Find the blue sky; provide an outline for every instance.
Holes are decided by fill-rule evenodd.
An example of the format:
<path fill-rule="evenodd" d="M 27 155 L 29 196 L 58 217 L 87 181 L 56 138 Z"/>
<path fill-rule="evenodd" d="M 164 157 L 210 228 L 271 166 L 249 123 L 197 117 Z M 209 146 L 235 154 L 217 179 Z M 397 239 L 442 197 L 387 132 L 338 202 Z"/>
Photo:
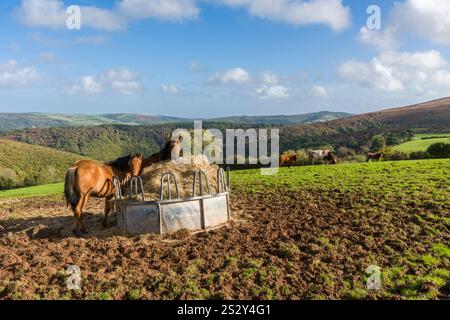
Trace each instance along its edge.
<path fill-rule="evenodd" d="M 450 21 L 447 15 L 450 10 L 450 0 L 436 0 L 370 1 L 354 0 L 133 0 L 99 1 L 22 0 L 18 1 L 0 1 L 0 112 L 122 113 L 127 112 L 199 118 L 232 115 L 298 114 L 326 110 L 359 113 L 424 101 L 450 95 Z M 366 26 L 368 5 L 377 4 L 381 10 L 381 30 L 369 30 Z M 81 30 L 68 30 L 66 7 L 77 4 L 81 9 Z"/>

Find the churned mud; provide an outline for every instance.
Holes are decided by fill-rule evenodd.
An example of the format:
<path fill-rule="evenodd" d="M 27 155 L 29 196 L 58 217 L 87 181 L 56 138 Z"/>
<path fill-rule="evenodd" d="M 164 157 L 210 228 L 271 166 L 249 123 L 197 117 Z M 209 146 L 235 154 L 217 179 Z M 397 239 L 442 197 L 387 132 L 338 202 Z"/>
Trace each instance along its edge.
<path fill-rule="evenodd" d="M 419 297 L 439 299 L 449 298 L 449 258 L 445 250 L 450 241 L 448 220 L 439 212 L 434 212 L 434 219 L 428 219 L 419 208 L 412 206 L 401 211 L 377 210 L 361 214 L 352 210 L 358 197 L 347 194 L 324 195 L 304 190 L 293 192 L 281 189 L 266 195 L 258 194 L 232 193 L 232 205 L 233 221 L 228 226 L 212 231 L 192 234 L 184 230 L 168 236 L 147 235 L 134 237 L 123 236 L 114 225 L 114 217 L 110 218 L 109 228 L 101 228 L 103 202 L 92 198 L 88 206 L 86 225 L 91 233 L 83 238 L 72 237 L 72 217 L 62 197 L 37 198 L 16 200 L 0 200 L 0 299 L 254 299 L 283 299 L 398 298 Z M 382 290 L 374 291 L 366 289 L 366 267 L 377 264 L 384 272 Z M 66 286 L 67 267 L 74 264 L 81 268 L 82 290 L 68 290 Z"/>

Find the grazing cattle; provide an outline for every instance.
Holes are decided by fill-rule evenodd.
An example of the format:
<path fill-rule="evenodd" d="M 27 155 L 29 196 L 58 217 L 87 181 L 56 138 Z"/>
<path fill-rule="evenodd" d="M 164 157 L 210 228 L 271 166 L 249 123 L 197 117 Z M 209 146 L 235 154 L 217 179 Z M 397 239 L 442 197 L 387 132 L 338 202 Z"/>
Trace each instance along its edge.
<path fill-rule="evenodd" d="M 369 152 L 366 157 L 366 161 L 369 162 L 371 160 L 376 160 L 377 162 L 381 160 L 382 156 L 382 153 L 380 152 L 371 153 Z"/>
<path fill-rule="evenodd" d="M 102 226 L 106 227 L 107 218 L 111 208 L 111 202 L 115 193 L 114 177 L 118 176 L 121 186 L 125 185 L 129 181 L 131 177 L 138 175 L 140 171 L 143 158 L 141 154 L 121 158 L 102 164 L 96 162 L 91 160 L 81 160 L 75 163 L 74 166 L 68 169 L 66 174 L 64 191 L 67 203 L 71 208 L 74 214 L 74 226 L 73 231 L 76 236 L 80 236 L 83 233 L 87 233 L 83 219 L 83 209 L 90 197 L 91 196 L 102 198 L 106 198 L 105 205 L 105 215 Z"/>
<path fill-rule="evenodd" d="M 285 166 L 289 167 L 295 165 L 297 161 L 297 155 L 295 154 L 289 154 L 287 155 L 282 155 L 280 158 L 280 166 L 285 167 Z"/>
<path fill-rule="evenodd" d="M 309 153 L 310 157 L 313 159 L 313 163 L 312 163 L 314 166 L 315 160 L 329 161 L 328 162 L 332 164 L 337 164 L 337 158 L 333 153 L 332 151 L 328 150 L 310 150 Z"/>

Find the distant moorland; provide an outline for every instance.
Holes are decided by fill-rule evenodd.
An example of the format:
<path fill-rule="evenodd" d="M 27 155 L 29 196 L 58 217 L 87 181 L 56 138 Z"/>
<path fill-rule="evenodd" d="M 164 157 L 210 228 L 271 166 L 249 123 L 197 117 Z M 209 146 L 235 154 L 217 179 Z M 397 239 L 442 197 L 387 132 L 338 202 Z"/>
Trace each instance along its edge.
<path fill-rule="evenodd" d="M 115 125 L 155 125 L 169 123 L 192 122 L 192 119 L 166 116 L 159 116 L 135 114 L 107 114 L 93 115 L 30 113 L 0 113 L 0 131 L 20 129 L 60 127 L 94 126 L 114 124 Z M 267 124 L 278 125 L 312 123 L 329 121 L 350 116 L 352 114 L 341 112 L 334 112 L 322 111 L 322 112 L 294 115 L 258 116 L 240 116 L 208 119 L 207 121 L 213 122 L 234 123 L 259 124 Z"/>

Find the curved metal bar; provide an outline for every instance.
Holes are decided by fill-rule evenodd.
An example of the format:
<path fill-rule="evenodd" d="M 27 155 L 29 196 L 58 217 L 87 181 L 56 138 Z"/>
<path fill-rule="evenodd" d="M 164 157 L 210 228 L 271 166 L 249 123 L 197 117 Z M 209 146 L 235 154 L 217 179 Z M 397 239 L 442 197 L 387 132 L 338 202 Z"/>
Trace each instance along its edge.
<path fill-rule="evenodd" d="M 173 199 L 172 198 L 171 187 L 171 179 L 169 178 L 172 178 L 175 186 L 176 195 L 176 199 L 180 199 L 177 179 L 174 173 L 170 172 L 169 172 L 162 174 L 161 181 L 160 196 L 160 200 L 164 200 L 164 190 L 165 192 L 164 186 L 164 182 L 167 181 L 168 193 L 169 200 Z"/>
<path fill-rule="evenodd" d="M 206 185 L 208 194 L 211 195 L 211 192 L 208 178 L 205 172 L 201 169 L 200 169 L 196 171 L 194 175 L 193 188 L 193 195 L 191 196 L 195 197 L 196 195 L 197 176 L 199 176 L 199 182 L 200 196 L 204 195 L 203 194 L 203 190 L 202 177 L 203 175 L 205 178 Z"/>
<path fill-rule="evenodd" d="M 223 168 L 219 168 L 217 172 L 217 192 L 219 193 L 226 192 L 227 190 L 227 186 L 225 180 L 225 174 Z"/>
<path fill-rule="evenodd" d="M 231 174 L 230 167 L 227 167 L 227 185 L 228 191 L 231 191 Z"/>
<path fill-rule="evenodd" d="M 135 176 L 130 180 L 129 185 L 129 198 L 133 198 L 134 195 L 134 191 L 137 199 L 139 195 L 139 192 L 142 198 L 142 201 L 145 201 L 144 189 L 143 184 L 142 178 L 139 176 Z M 139 186 L 140 188 L 140 193 L 139 190 Z"/>
<path fill-rule="evenodd" d="M 118 176 L 114 176 L 113 179 L 113 184 L 115 189 L 114 192 L 114 196 L 115 200 L 122 200 L 123 194 L 122 196 L 122 191 L 119 177 Z"/>

